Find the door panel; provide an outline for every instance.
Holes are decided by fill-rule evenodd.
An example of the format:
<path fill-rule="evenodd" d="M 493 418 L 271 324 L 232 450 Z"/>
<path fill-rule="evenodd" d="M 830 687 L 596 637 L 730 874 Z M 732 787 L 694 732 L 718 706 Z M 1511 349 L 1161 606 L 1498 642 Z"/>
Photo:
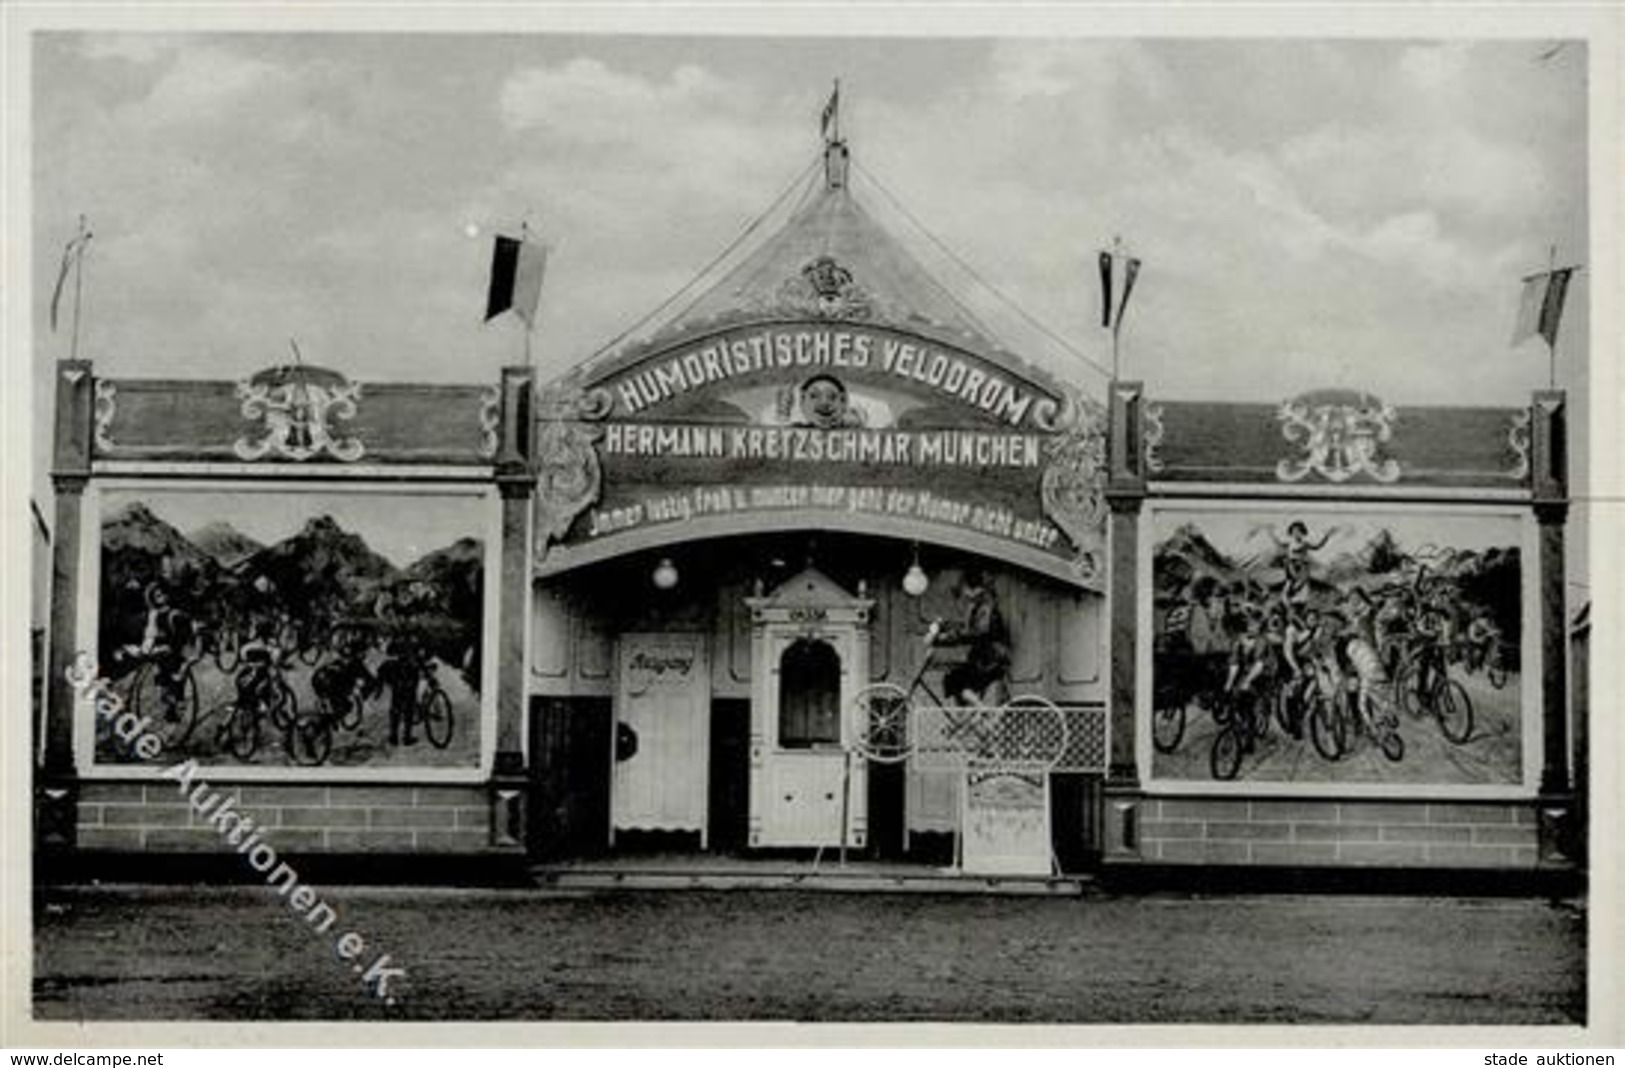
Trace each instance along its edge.
<path fill-rule="evenodd" d="M 704 847 L 707 826 L 710 682 L 703 635 L 683 634 L 625 634 L 619 656 L 612 812 L 616 830 L 698 831 Z"/>

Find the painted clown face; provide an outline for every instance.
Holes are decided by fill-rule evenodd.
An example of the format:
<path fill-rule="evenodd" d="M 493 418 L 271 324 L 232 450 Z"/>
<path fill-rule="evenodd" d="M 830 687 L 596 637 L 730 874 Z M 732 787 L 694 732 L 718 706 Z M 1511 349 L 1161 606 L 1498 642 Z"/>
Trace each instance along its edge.
<path fill-rule="evenodd" d="M 832 379 L 821 378 L 810 381 L 803 388 L 803 409 L 807 420 L 817 427 L 835 427 L 842 424 L 847 410 L 847 397 L 845 389 Z"/>

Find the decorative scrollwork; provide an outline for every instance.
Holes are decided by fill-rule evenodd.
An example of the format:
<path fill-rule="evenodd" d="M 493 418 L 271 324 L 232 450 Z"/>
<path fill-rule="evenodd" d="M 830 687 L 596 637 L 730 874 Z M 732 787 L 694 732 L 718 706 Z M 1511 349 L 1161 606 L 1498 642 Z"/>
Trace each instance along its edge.
<path fill-rule="evenodd" d="M 769 296 L 760 301 L 763 306 L 757 310 L 776 314 L 842 320 L 867 320 L 874 318 L 876 310 L 874 296 L 856 281 L 851 271 L 829 255 L 821 255 L 807 262 L 796 275 L 786 280 Z"/>
<path fill-rule="evenodd" d="M 256 461 L 268 457 L 301 462 L 324 455 L 340 462 L 355 462 L 363 456 L 365 449 L 359 438 L 338 436 L 331 423 L 355 418 L 361 391 L 360 383 L 352 383 L 336 372 L 305 366 L 280 366 L 263 371 L 237 385 L 243 418 L 263 424 L 263 433 L 256 441 L 247 433 L 234 442 L 234 452 L 244 461 Z"/>
<path fill-rule="evenodd" d="M 1060 528 L 1077 552 L 1073 565 L 1082 580 L 1091 581 L 1100 576 L 1105 519 L 1109 511 L 1105 496 L 1107 477 L 1105 416 L 1099 406 L 1070 397 L 1063 410 L 1071 416 L 1048 447 L 1049 461 L 1041 475 L 1041 500 L 1045 514 Z"/>
<path fill-rule="evenodd" d="M 494 385 L 482 391 L 478 416 L 482 437 L 479 453 L 483 458 L 493 458 L 498 451 L 501 420 L 501 388 Z"/>
<path fill-rule="evenodd" d="M 1508 444 L 1514 459 L 1512 468 L 1506 473 L 1509 478 L 1519 481 L 1527 479 L 1531 470 L 1530 450 L 1531 446 L 1531 413 L 1526 409 L 1518 412 L 1513 415 L 1508 433 Z"/>
<path fill-rule="evenodd" d="M 600 428 L 562 420 L 550 420 L 543 423 L 538 434 L 537 514 L 540 537 L 539 552 L 545 555 L 548 543 L 563 539 L 576 517 L 599 498 L 602 487 L 602 471 L 594 444 L 602 432 Z"/>
<path fill-rule="evenodd" d="M 1398 481 L 1401 473 L 1398 461 L 1380 457 L 1381 447 L 1391 439 L 1396 413 L 1392 405 L 1361 394 L 1352 403 L 1302 398 L 1283 402 L 1278 413 L 1284 438 L 1302 449 L 1303 456 L 1278 461 L 1276 473 L 1280 481 L 1298 482 L 1313 472 L 1334 483 L 1343 483 L 1363 474 L 1382 484 Z"/>
<path fill-rule="evenodd" d="M 606 418 L 613 408 L 614 400 L 610 391 L 602 387 L 584 388 L 574 383 L 558 383 L 547 388 L 542 392 L 539 403 L 539 417 L 543 420 L 577 420 L 595 422 Z"/>
<path fill-rule="evenodd" d="M 601 387 L 586 389 L 575 383 L 560 383 L 544 391 L 539 403 L 541 423 L 537 438 L 537 514 L 539 530 L 538 554 L 545 556 L 549 543 L 563 538 L 576 518 L 599 498 L 602 487 L 602 472 L 595 445 L 603 430 L 587 423 L 605 418 L 614 404 L 611 392 Z"/>
<path fill-rule="evenodd" d="M 102 378 L 95 381 L 94 402 L 95 423 L 93 432 L 95 449 L 104 452 L 112 452 L 117 447 L 111 436 L 111 426 L 117 412 L 117 393 L 115 384 Z"/>
<path fill-rule="evenodd" d="M 1162 420 L 1164 412 L 1162 405 L 1148 402 L 1143 409 L 1144 430 L 1142 436 L 1146 472 L 1154 474 L 1162 472 L 1165 466 L 1158 452 L 1164 437 L 1165 429 Z"/>

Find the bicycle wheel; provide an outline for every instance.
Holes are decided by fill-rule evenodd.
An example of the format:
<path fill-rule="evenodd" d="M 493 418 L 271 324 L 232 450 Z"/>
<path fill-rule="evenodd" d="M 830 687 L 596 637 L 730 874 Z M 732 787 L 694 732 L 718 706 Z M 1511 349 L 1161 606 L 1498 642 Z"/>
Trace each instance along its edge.
<path fill-rule="evenodd" d="M 276 729 L 285 731 L 297 717 L 299 713 L 296 695 L 285 679 L 278 677 L 275 683 L 275 688 L 266 709 L 272 724 Z"/>
<path fill-rule="evenodd" d="M 878 683 L 859 689 L 853 700 L 861 720 L 853 751 L 865 759 L 882 764 L 900 763 L 912 753 L 912 740 L 909 729 L 911 708 L 907 693 L 899 686 L 889 683 Z"/>
<path fill-rule="evenodd" d="M 362 685 L 357 685 L 349 692 L 347 705 L 342 714 L 337 721 L 340 728 L 347 730 L 354 730 L 360 727 L 363 715 L 365 699 Z"/>
<path fill-rule="evenodd" d="M 1053 768 L 1063 757 L 1067 746 L 1067 726 L 1065 714 L 1051 701 L 1039 695 L 1020 695 L 1000 708 L 998 714 L 999 726 L 993 748 L 993 759 Z"/>
<path fill-rule="evenodd" d="M 1276 690 L 1270 688 L 1250 694 L 1248 698 L 1251 705 L 1249 715 L 1252 730 L 1251 742 L 1255 743 L 1268 737 L 1271 732 L 1271 724 L 1274 719 L 1274 711 Z"/>
<path fill-rule="evenodd" d="M 1473 706 L 1465 688 L 1457 680 L 1447 680 L 1435 690 L 1433 706 L 1441 732 L 1446 739 L 1457 745 L 1467 741 L 1473 730 Z"/>
<path fill-rule="evenodd" d="M 219 746 L 244 763 L 250 762 L 258 750 L 260 742 L 260 715 L 235 704 L 223 706 L 223 717 L 216 733 Z"/>
<path fill-rule="evenodd" d="M 1210 753 L 1210 771 L 1214 779 L 1224 781 L 1233 780 L 1236 776 L 1241 762 L 1242 746 L 1236 726 L 1232 723 L 1221 730 L 1215 738 Z"/>
<path fill-rule="evenodd" d="M 454 724 L 452 706 L 449 698 L 442 689 L 433 688 L 427 701 L 422 706 L 424 732 L 431 744 L 437 749 L 444 749 L 450 744 Z"/>
<path fill-rule="evenodd" d="M 332 720 L 320 712 L 300 714 L 288 727 L 284 734 L 284 748 L 293 763 L 304 766 L 318 766 L 326 762 L 331 752 L 333 737 Z"/>
<path fill-rule="evenodd" d="M 158 664 L 149 661 L 138 669 L 131 685 L 129 707 L 138 719 L 145 717 L 147 721 L 146 730 L 159 739 L 165 752 L 171 754 L 180 750 L 189 738 L 198 719 L 197 686 L 190 667 L 184 668 L 178 681 L 167 687 L 160 682 Z"/>
<path fill-rule="evenodd" d="M 1272 691 L 1269 702 L 1274 712 L 1276 724 L 1284 737 L 1292 735 L 1293 727 L 1292 717 L 1294 704 L 1300 699 L 1294 691 L 1295 685 L 1282 685 Z"/>
<path fill-rule="evenodd" d="M 1171 706 L 1155 709 L 1153 713 L 1152 734 L 1153 745 L 1158 752 L 1170 754 L 1176 750 L 1182 740 L 1186 727 L 1186 708 L 1182 705 Z"/>
<path fill-rule="evenodd" d="M 1412 719 L 1419 719 L 1422 714 L 1422 695 L 1417 690 L 1417 669 L 1414 662 L 1402 659 L 1394 672 L 1393 683 L 1389 683 L 1393 692 L 1394 705 L 1405 712 Z"/>
<path fill-rule="evenodd" d="M 1347 748 L 1346 724 L 1344 719 L 1333 706 L 1333 702 L 1321 694 L 1313 702 L 1309 717 L 1309 731 L 1314 748 L 1323 759 L 1334 762 L 1342 758 Z"/>

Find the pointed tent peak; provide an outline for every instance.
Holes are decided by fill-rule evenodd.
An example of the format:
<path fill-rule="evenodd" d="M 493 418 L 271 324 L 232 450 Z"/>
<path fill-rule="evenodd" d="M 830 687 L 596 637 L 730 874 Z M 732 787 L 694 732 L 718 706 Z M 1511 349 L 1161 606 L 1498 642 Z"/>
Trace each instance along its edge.
<path fill-rule="evenodd" d="M 844 142 L 826 145 L 826 181 L 787 222 L 681 312 L 656 331 L 651 340 L 662 342 L 735 322 L 806 318 L 891 326 L 983 352 L 1003 350 L 975 315 L 864 209 L 846 181 Z"/>
<path fill-rule="evenodd" d="M 909 248 L 871 215 L 852 186 L 851 153 L 840 129 L 840 81 L 836 79 L 821 117 L 823 182 L 812 177 L 821 160 L 815 159 L 763 214 L 745 229 L 749 236 L 800 189 L 799 200 L 779 229 L 746 245 L 743 236 L 674 296 L 571 370 L 570 377 L 591 379 L 694 338 L 733 327 L 788 320 L 822 320 L 893 328 L 987 357 L 1037 382 L 1055 381 L 1057 370 L 1040 368 L 1012 351 L 951 288 L 925 267 Z M 858 174 L 930 241 L 941 245 L 873 175 Z M 702 289 L 706 277 L 728 260 L 736 264 Z M 699 295 L 678 306 L 677 299 L 697 289 Z M 976 278 L 950 251 L 948 257 Z M 1056 339 L 1071 354 L 1078 352 Z"/>

